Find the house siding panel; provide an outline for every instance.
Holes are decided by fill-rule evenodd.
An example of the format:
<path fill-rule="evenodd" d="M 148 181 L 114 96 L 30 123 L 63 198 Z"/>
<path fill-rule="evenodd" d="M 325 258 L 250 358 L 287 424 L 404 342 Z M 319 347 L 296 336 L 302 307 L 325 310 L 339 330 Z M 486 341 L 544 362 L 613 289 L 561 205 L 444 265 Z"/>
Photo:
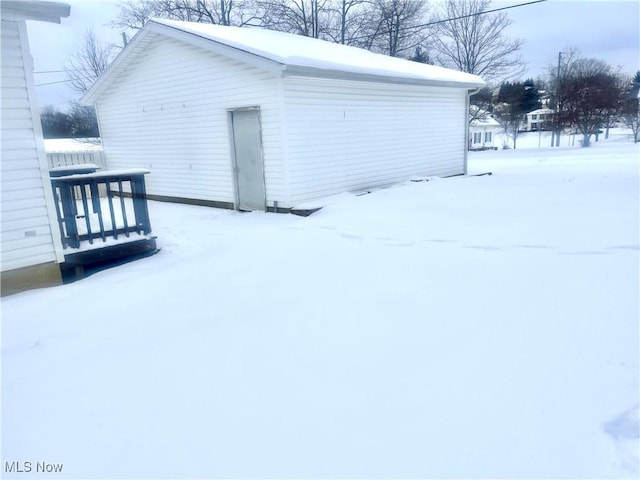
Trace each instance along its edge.
<path fill-rule="evenodd" d="M 58 261 L 63 258 L 49 181 L 33 84 L 32 68 L 24 22 L 2 21 L 2 71 L 1 174 L 1 208 L 2 224 L 1 251 L 3 272 L 23 267 Z"/>
<path fill-rule="evenodd" d="M 287 194 L 282 180 L 283 170 L 280 137 L 280 113 L 276 77 L 271 74 L 167 37 L 150 36 L 145 45 L 138 45 L 141 51 L 134 68 L 129 68 L 97 103 L 107 165 L 111 169 L 134 167 L 148 168 L 152 173 L 146 178 L 148 194 L 234 203 L 235 199 L 228 117 L 228 109 L 260 106 L 268 205 L 275 200 L 283 201 Z"/>
<path fill-rule="evenodd" d="M 343 192 L 387 185 L 416 176 L 444 176 L 464 173 L 465 98 L 466 90 L 450 88 L 380 84 L 350 81 L 288 77 L 284 79 L 284 87 L 288 168 L 291 185 L 291 206 L 315 198 Z"/>

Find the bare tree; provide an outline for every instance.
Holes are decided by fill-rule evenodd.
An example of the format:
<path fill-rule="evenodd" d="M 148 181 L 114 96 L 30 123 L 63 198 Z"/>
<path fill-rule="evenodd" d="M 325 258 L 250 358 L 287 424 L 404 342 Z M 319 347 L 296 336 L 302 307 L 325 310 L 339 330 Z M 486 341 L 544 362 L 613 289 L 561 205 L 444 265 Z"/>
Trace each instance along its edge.
<path fill-rule="evenodd" d="M 513 111 L 510 107 L 505 110 L 502 110 L 499 116 L 499 122 L 505 133 L 511 140 L 514 149 L 516 149 L 517 143 L 517 139 L 522 128 L 523 116 L 519 111 Z"/>
<path fill-rule="evenodd" d="M 549 107 L 555 111 L 550 121 L 552 127 L 551 146 L 559 147 L 561 134 L 563 127 L 558 114 L 562 109 L 562 96 L 563 86 L 566 80 L 571 74 L 577 59 L 581 58 L 579 51 L 575 48 L 567 48 L 564 52 L 559 52 L 557 66 L 551 65 L 547 67 L 549 80 L 549 90 L 550 100 Z"/>
<path fill-rule="evenodd" d="M 120 9 L 118 15 L 109 25 L 126 29 L 137 30 L 143 27 L 150 17 L 161 16 L 161 9 L 157 1 L 153 0 L 125 0 L 116 4 Z"/>
<path fill-rule="evenodd" d="M 489 81 L 500 79 L 516 78 L 524 72 L 524 63 L 518 53 L 522 45 L 522 40 L 512 40 L 504 36 L 505 29 L 512 23 L 506 13 L 485 13 L 490 7 L 490 0 L 446 0 L 442 6 L 436 27 L 437 32 L 431 47 L 438 53 L 437 60 L 443 66 L 478 75 Z"/>
<path fill-rule="evenodd" d="M 363 46 L 368 39 L 369 32 L 368 27 L 369 20 L 373 18 L 370 0 L 331 0 L 324 5 L 327 11 L 327 24 L 325 29 L 328 40 L 338 43 L 355 46 Z"/>
<path fill-rule="evenodd" d="M 44 138 L 90 138 L 99 137 L 99 133 L 96 116 L 93 107 L 82 106 L 76 102 L 72 102 L 71 109 L 67 112 L 61 111 L 50 105 L 44 107 L 40 115 Z"/>
<path fill-rule="evenodd" d="M 126 0 L 119 3 L 120 11 L 115 20 L 111 22 L 112 26 L 136 30 L 142 28 L 149 18 L 154 17 L 183 21 L 241 26 L 252 24 L 259 24 L 261 16 L 255 5 L 255 1 L 247 0 Z"/>
<path fill-rule="evenodd" d="M 425 19 L 429 4 L 420 0 L 374 0 L 373 4 L 374 12 L 373 24 L 371 26 L 370 41 L 369 49 L 395 57 L 404 56 L 410 56 L 418 46 L 425 44 L 428 36 L 428 31 L 425 25 Z"/>
<path fill-rule="evenodd" d="M 342 0 L 339 2 L 340 8 L 339 7 L 340 42 L 342 44 L 350 44 L 347 38 L 357 35 L 357 31 L 361 29 L 363 16 L 362 8 L 360 8 L 364 2 L 364 0 Z"/>
<path fill-rule="evenodd" d="M 286 32 L 314 38 L 326 38 L 329 24 L 329 17 L 331 12 L 329 8 L 329 0 L 259 0 L 258 5 L 262 13 L 262 25 L 266 27 L 274 30 Z"/>
<path fill-rule="evenodd" d="M 410 56 L 418 46 L 424 46 L 427 37 L 424 22 L 428 5 L 422 0 L 122 0 L 118 17 L 111 22 L 112 26 L 130 29 L 139 29 L 152 17 L 197 22 L 239 26 L 253 25 L 359 47 L 395 56 Z"/>
<path fill-rule="evenodd" d="M 631 129 L 633 135 L 634 143 L 638 143 L 640 140 L 640 70 L 635 76 L 633 81 L 627 83 L 627 89 L 623 92 L 621 112 L 621 120 L 625 126 Z"/>
<path fill-rule="evenodd" d="M 503 128 L 506 135 L 512 140 L 513 148 L 517 149 L 517 139 L 521 130 L 525 115 L 530 109 L 531 103 L 529 100 L 525 84 L 521 82 L 504 82 L 501 86 L 497 98 L 497 104 L 495 108 L 499 122 Z"/>
<path fill-rule="evenodd" d="M 475 120 L 479 120 L 486 117 L 493 112 L 494 94 L 490 87 L 484 87 L 478 91 L 475 95 L 471 96 L 470 100 L 469 123 Z"/>
<path fill-rule="evenodd" d="M 66 76 L 70 87 L 78 92 L 83 93 L 92 85 L 99 76 L 108 66 L 113 56 L 114 46 L 100 41 L 97 37 L 94 30 L 88 28 L 84 34 L 83 41 L 75 52 L 72 54 L 65 67 Z"/>
<path fill-rule="evenodd" d="M 561 127 L 573 127 L 583 135 L 582 147 L 590 146 L 590 137 L 606 126 L 610 118 L 618 112 L 622 95 L 621 85 L 617 74 L 613 72 L 609 65 L 597 59 L 578 58 L 568 66 L 566 75 L 561 80 L 559 93 L 557 94 L 558 108 L 556 116 L 558 122 Z"/>

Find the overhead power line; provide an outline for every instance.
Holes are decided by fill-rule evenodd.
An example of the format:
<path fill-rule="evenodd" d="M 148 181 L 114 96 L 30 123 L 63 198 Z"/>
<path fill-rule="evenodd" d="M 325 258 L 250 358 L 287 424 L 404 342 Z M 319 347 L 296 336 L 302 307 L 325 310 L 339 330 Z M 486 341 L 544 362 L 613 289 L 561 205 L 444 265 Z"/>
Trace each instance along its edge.
<path fill-rule="evenodd" d="M 533 4 L 540 3 L 547 1 L 548 0 L 535 0 L 528 2 L 524 3 L 510 6 L 487 10 L 457 17 L 440 20 L 435 21 L 420 25 L 417 25 L 412 28 L 424 27 L 447 22 L 462 19 L 486 14 L 509 9 L 520 7 Z"/>
<path fill-rule="evenodd" d="M 37 87 L 49 85 L 55 84 L 66 83 L 72 80 L 60 80 L 62 81 L 47 82 L 49 83 L 36 84 L 35 86 Z"/>
<path fill-rule="evenodd" d="M 37 71 L 32 72 L 35 74 L 42 74 L 57 73 L 78 72 L 91 72 L 95 71 L 91 68 L 68 68 L 64 70 Z"/>
<path fill-rule="evenodd" d="M 403 32 L 423 28 L 434 25 L 466 18 L 473 17 L 519 7 L 540 3 L 547 1 L 548 0 L 533 0 L 528 2 L 484 11 L 471 13 L 469 14 L 456 17 L 432 21 L 427 23 L 398 28 L 398 30 Z M 353 37 L 350 40 L 360 40 L 373 37 L 372 33 Z"/>

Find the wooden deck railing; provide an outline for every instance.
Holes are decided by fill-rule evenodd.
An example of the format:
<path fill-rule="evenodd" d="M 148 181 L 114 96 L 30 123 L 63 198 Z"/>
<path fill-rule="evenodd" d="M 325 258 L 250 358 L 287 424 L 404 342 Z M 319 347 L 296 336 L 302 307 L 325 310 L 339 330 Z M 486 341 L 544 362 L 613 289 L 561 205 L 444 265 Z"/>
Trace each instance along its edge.
<path fill-rule="evenodd" d="M 79 249 L 82 241 L 94 245 L 94 240 L 100 240 L 104 243 L 111 239 L 118 241 L 129 241 L 133 233 L 141 237 L 151 232 L 146 195 L 144 175 L 150 171 L 138 169 L 134 170 L 106 171 L 83 174 L 75 174 L 51 178 L 58 222 L 60 227 L 63 248 Z M 98 191 L 106 191 L 106 195 L 101 197 Z"/>

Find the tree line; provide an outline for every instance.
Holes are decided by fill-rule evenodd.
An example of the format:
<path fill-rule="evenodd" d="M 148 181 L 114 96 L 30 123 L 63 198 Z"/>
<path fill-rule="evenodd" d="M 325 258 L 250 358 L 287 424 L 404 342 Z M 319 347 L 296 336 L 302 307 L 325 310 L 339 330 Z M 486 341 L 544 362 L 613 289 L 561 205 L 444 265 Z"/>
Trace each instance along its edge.
<path fill-rule="evenodd" d="M 68 111 L 62 111 L 52 106 L 45 106 L 40 115 L 41 122 L 44 138 L 86 138 L 99 137 L 99 132 L 97 120 L 94 109 L 91 107 L 83 106 L 74 102 Z"/>
<path fill-rule="evenodd" d="M 521 71 L 523 63 L 517 52 L 523 42 L 506 38 L 504 31 L 511 23 L 506 13 L 485 15 L 490 9 L 490 0 L 446 0 L 435 7 L 423 0 L 125 0 L 116 19 L 111 22 L 114 27 L 136 30 L 140 28 L 152 17 L 235 26 L 252 26 L 312 37 L 361 48 L 396 57 L 420 57 L 419 53 L 431 52 L 422 60 L 490 78 Z"/>
<path fill-rule="evenodd" d="M 120 12 L 108 25 L 130 33 L 140 29 L 153 17 L 185 21 L 245 27 L 258 27 L 311 37 L 366 49 L 378 53 L 442 66 L 482 76 L 487 82 L 508 76 L 516 79 L 524 69 L 524 63 L 519 54 L 522 40 L 508 38 L 504 30 L 512 23 L 505 12 L 492 13 L 490 0 L 445 0 L 434 7 L 424 0 L 124 0 L 119 3 Z M 88 29 L 80 46 L 72 55 L 67 65 L 67 78 L 72 88 L 83 93 L 106 67 L 120 47 L 99 42 L 93 31 Z"/>
<path fill-rule="evenodd" d="M 573 129 L 585 135 L 583 145 L 588 145 L 592 135 L 609 126 L 615 120 L 622 120 L 631 127 L 637 142 L 638 138 L 637 101 L 630 100 L 637 85 L 600 60 L 582 58 L 575 50 L 565 53 L 557 67 L 550 67 L 546 76 L 536 80 L 517 81 L 524 70 L 525 63 L 519 53 L 523 40 L 508 38 L 505 33 L 511 22 L 506 12 L 492 10 L 490 0 L 444 0 L 434 5 L 422 0 L 124 0 L 119 3 L 120 13 L 110 23 L 111 27 L 133 31 L 142 28 L 151 17 L 233 26 L 266 28 L 367 49 L 374 52 L 454 69 L 481 76 L 490 85 L 472 97 L 472 118 L 490 113 L 499 120 L 515 145 L 525 114 L 543 104 L 539 91 L 544 91 L 546 105 L 556 112 L 547 124 L 552 125 L 557 139 L 562 129 Z M 71 56 L 66 68 L 68 82 L 78 93 L 83 93 L 106 68 L 120 47 L 99 42 L 93 31 L 87 30 L 83 41 Z M 54 115 L 49 110 L 48 122 L 57 128 L 64 123 L 63 114 Z M 71 109 L 70 116 L 78 115 L 81 111 Z"/>
<path fill-rule="evenodd" d="M 490 0 L 446 0 L 434 8 L 424 0 L 125 0 L 119 3 L 120 12 L 110 23 L 111 27 L 131 32 L 142 28 L 151 17 L 233 26 L 265 28 L 362 48 L 378 53 L 451 68 L 482 76 L 486 81 L 507 75 L 516 76 L 524 69 L 524 63 L 518 54 L 522 41 L 509 39 L 503 32 L 511 23 L 506 13 L 490 13 Z M 100 41 L 93 30 L 88 29 L 76 50 L 70 57 L 65 69 L 69 86 L 78 93 L 84 93 L 105 69 L 121 47 Z M 81 134 L 86 112 L 74 108 L 68 112 L 61 112 L 49 107 L 43 113 L 43 128 L 46 136 L 72 136 Z"/>
<path fill-rule="evenodd" d="M 561 132 L 568 131 L 582 134 L 582 146 L 588 147 L 593 136 L 597 140 L 603 131 L 608 138 L 609 129 L 618 124 L 630 129 L 635 143 L 640 141 L 640 117 L 638 93 L 640 89 L 640 71 L 633 77 L 625 76 L 601 60 L 581 57 L 575 49 L 560 57 L 558 67 L 550 68 L 547 76 L 534 80 L 503 82 L 497 89 L 485 88 L 472 97 L 472 114 L 470 121 L 489 114 L 497 119 L 516 149 L 518 135 L 524 128 L 526 114 L 542 107 L 549 109 L 542 128 L 552 131 L 552 146 L 558 146 Z"/>

